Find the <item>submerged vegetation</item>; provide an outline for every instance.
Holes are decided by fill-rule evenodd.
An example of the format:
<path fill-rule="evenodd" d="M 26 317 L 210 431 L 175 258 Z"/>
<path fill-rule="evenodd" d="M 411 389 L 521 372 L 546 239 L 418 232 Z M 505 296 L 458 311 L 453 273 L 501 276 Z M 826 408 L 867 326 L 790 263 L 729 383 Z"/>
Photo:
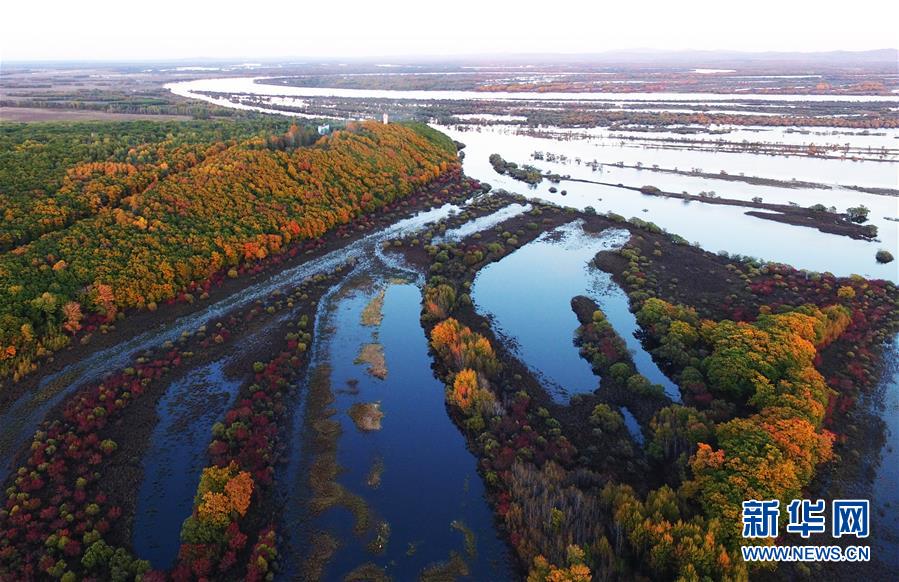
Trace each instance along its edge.
<path fill-rule="evenodd" d="M 367 371 L 374 377 L 383 380 L 387 378 L 388 372 L 383 346 L 379 343 L 369 343 L 362 346 L 360 352 L 354 363 L 363 363 L 368 365 Z"/>
<path fill-rule="evenodd" d="M 150 570 L 150 563 L 135 559 L 121 542 L 127 527 L 120 502 L 134 492 L 119 490 L 125 485 L 112 474 L 122 455 L 132 454 L 135 435 L 116 428 L 148 399 L 155 399 L 177 371 L 205 351 L 222 350 L 235 334 L 265 311 L 259 305 L 243 314 L 233 314 L 213 326 L 216 334 L 186 334 L 174 345 L 164 345 L 155 352 L 138 357 L 134 365 L 76 393 L 66 404 L 61 418 L 46 421 L 32 440 L 31 453 L 7 491 L 10 496 L 0 513 L 0 528 L 5 534 L 0 546 L 0 576 L 14 571 L 28 578 L 51 574 L 105 578 L 143 574 L 145 579 L 158 579 L 161 573 Z M 316 309 L 310 295 L 319 295 L 334 279 L 324 275 L 299 286 L 291 295 L 274 299 L 270 306 L 276 310 L 296 305 L 303 314 L 287 327 L 298 327 L 300 332 L 289 332 L 282 347 L 270 361 L 253 363 L 251 379 L 241 390 L 236 403 L 214 427 L 208 451 L 211 463 L 201 474 L 192 510 L 181 530 L 181 547 L 172 576 L 182 580 L 241 570 L 249 580 L 264 580 L 276 556 L 273 526 L 266 514 L 279 440 L 278 423 L 285 411 L 283 401 L 290 387 L 287 379 L 303 369 L 306 347 L 296 339 L 308 332 L 308 314 Z M 65 544 L 46 544 L 47 539 L 65 539 Z M 118 444 L 109 434 L 121 435 Z"/>
<path fill-rule="evenodd" d="M 268 349 L 271 356 L 253 361 L 252 354 L 244 355 L 246 381 L 231 408 L 213 428 L 207 468 L 203 471 L 192 512 L 183 525 L 177 562 L 170 575 L 177 579 L 231 576 L 254 580 L 270 578 L 277 564 L 276 535 L 277 518 L 271 504 L 275 465 L 283 449 L 281 425 L 286 409 L 285 402 L 306 362 L 306 351 L 312 340 L 311 319 L 318 296 L 335 282 L 331 275 L 319 273 L 288 294 L 277 292 L 243 312 L 230 312 L 221 320 L 139 356 L 131 366 L 77 390 L 41 426 L 20 469 L 8 480 L 7 497 L 0 512 L 0 578 L 14 572 L 23 577 L 161 579 L 165 574 L 151 570 L 149 563 L 132 557 L 128 542 L 136 474 L 127 460 L 143 450 L 140 438 L 155 420 L 137 422 L 133 431 L 121 430 L 128 418 L 144 418 L 176 372 L 195 357 L 201 362 L 211 353 L 222 353 L 237 334 L 281 310 L 290 310 L 282 345 Z M 329 193 L 336 208 L 346 203 L 348 224 L 318 222 L 313 226 L 339 240 L 374 226 L 370 213 L 378 206 L 394 214 L 412 201 L 423 205 L 440 204 L 467 188 L 450 156 L 452 142 L 443 143 L 428 130 L 364 124 L 319 142 L 309 154 L 339 165 L 341 152 L 346 156 L 342 170 L 332 171 L 326 163 L 301 171 L 324 178 L 315 188 Z M 322 510 L 338 504 L 352 509 L 360 535 L 369 529 L 371 521 L 365 502 L 326 477 L 336 476 L 337 466 L 327 446 L 319 454 L 311 483 L 315 496 L 309 506 Z M 323 236 L 289 245 L 285 233 L 284 246 L 270 257 L 261 252 L 229 269 L 240 273 L 260 272 L 262 263 L 278 262 L 301 253 L 309 253 L 325 244 Z M 297 217 L 314 222 L 315 212 L 330 213 L 324 194 L 295 192 L 277 207 L 282 211 L 291 204 L 311 209 Z M 231 146 L 251 156 L 280 156 L 280 149 L 249 143 Z M 108 312 L 88 315 L 82 322 L 92 326 L 119 312 L 115 294 L 109 296 Z M 352 156 L 370 156 L 379 169 L 377 179 L 359 173 L 362 161 Z M 378 140 L 398 140 L 388 163 L 380 159 Z M 319 423 L 322 444 L 337 436 L 324 418 Z M 368 200 L 367 212 L 359 203 L 380 180 L 390 181 Z M 44 245 L 68 236 L 51 231 L 32 244 Z M 358 186 L 359 200 L 340 198 L 352 183 Z M 22 257 L 32 250 L 29 244 L 3 256 Z M 214 204 L 215 196 L 197 193 L 196 202 Z M 72 228 L 106 215 L 104 211 L 76 223 Z M 226 164 L 210 173 L 238 171 Z M 127 477 L 112 474 L 125 465 Z M 168 218 L 173 226 L 192 224 Z M 162 189 L 163 181 L 150 190 Z M 292 155 L 301 156 L 299 146 Z"/>
<path fill-rule="evenodd" d="M 348 413 L 358 429 L 363 432 L 370 431 L 376 431 L 381 429 L 381 422 L 385 414 L 380 410 L 380 403 L 375 402 L 373 403 L 354 403 L 350 408 Z M 380 478 L 380 473 L 373 473 L 370 482 L 379 482 Z"/>
<path fill-rule="evenodd" d="M 382 313 L 385 295 L 385 291 L 381 290 L 373 297 L 363 310 L 361 317 L 361 321 L 363 325 L 371 327 L 378 327 L 381 323 L 383 319 L 383 313 Z"/>

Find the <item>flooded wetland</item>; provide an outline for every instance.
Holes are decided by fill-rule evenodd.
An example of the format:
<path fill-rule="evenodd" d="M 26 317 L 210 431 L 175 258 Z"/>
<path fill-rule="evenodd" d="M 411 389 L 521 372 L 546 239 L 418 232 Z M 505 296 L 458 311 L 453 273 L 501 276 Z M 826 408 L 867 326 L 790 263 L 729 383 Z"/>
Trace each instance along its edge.
<path fill-rule="evenodd" d="M 168 143 L 130 156 L 135 165 L 71 172 L 65 181 L 140 172 L 169 146 L 178 155 L 126 198 L 135 210 L 166 181 L 225 191 L 219 177 L 247 170 L 246 189 L 212 214 L 246 203 L 271 213 L 271 223 L 224 225 L 204 264 L 183 262 L 180 250 L 156 267 L 172 281 L 132 293 L 118 316 L 96 282 L 79 291 L 97 307 L 56 351 L 47 342 L 0 392 L 0 472 L 9 498 L 0 515 L 0 579 L 13 570 L 66 579 L 120 579 L 379 580 L 501 580 L 754 579 L 760 571 L 735 560 L 740 497 L 871 498 L 873 560 L 860 571 L 876 578 L 896 572 L 899 549 L 899 375 L 899 266 L 899 96 L 894 89 L 855 95 L 855 85 L 834 74 L 832 90 L 791 92 L 791 75 L 702 68 L 666 76 L 666 89 L 636 90 L 648 80 L 614 71 L 375 72 L 288 75 L 266 66 L 256 75 L 239 69 L 165 72 L 165 89 L 180 100 L 253 120 L 277 117 L 283 126 L 188 155 Z M 144 245 L 165 228 L 152 212 L 171 204 L 173 224 L 185 224 L 210 201 L 161 195 L 144 213 L 125 216 L 126 199 L 109 207 L 109 224 L 135 229 Z M 10 266 L 24 254 L 45 278 L 77 264 L 60 258 L 80 235 L 50 249 L 50 230 L 15 234 L 9 254 Z M 777 580 L 810 576 L 846 578 L 850 569 L 838 564 L 789 565 L 763 574 Z M 351 203 L 329 207 L 342 191 L 359 189 Z M 22 305 L 22 314 L 46 308 L 46 296 Z M 90 211 L 78 206 L 67 220 L 90 220 Z"/>

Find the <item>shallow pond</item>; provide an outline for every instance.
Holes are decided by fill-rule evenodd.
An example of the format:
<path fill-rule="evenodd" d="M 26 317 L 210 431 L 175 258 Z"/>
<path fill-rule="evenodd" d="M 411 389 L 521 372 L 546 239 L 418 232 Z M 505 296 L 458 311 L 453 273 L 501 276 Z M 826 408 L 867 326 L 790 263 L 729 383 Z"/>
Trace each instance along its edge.
<path fill-rule="evenodd" d="M 624 419 L 625 425 L 629 433 L 636 443 L 641 446 L 644 444 L 645 438 L 640 425 L 636 418 L 627 407 L 620 407 L 619 410 Z"/>
<path fill-rule="evenodd" d="M 603 172 L 622 171 L 635 171 L 627 168 L 618 169 L 610 165 L 622 162 L 628 166 L 642 165 L 644 169 L 639 175 L 659 179 L 676 176 L 672 174 L 656 174 L 648 171 L 654 164 L 662 168 L 689 171 L 697 169 L 706 174 L 719 175 L 722 171 L 731 177 L 745 176 L 766 178 L 789 182 L 793 180 L 813 182 L 832 186 L 836 185 L 893 188 L 899 187 L 899 164 L 895 161 L 851 160 L 829 159 L 819 157 L 772 155 L 747 151 L 722 151 L 713 143 L 705 144 L 702 149 L 671 149 L 660 147 L 660 143 L 638 139 L 625 140 L 574 133 L 531 136 L 519 133 L 513 128 L 496 126 L 475 131 L 452 128 L 458 135 L 452 136 L 466 143 L 491 138 L 495 147 L 505 146 L 490 153 L 500 152 L 509 161 L 528 163 L 534 151 L 566 155 L 572 163 L 579 157 L 583 163 L 595 161 L 604 165 Z M 857 203 L 873 195 L 850 191 L 849 197 L 859 195 L 858 202 L 847 198 L 847 203 Z M 568 171 L 560 172 L 575 175 L 578 166 L 574 163 L 568 165 Z M 703 177 L 710 184 L 728 184 L 717 179 Z M 546 161 L 535 161 L 538 168 L 551 163 Z M 623 180 L 624 184 L 641 186 L 647 182 L 634 184 L 629 180 Z M 786 194 L 794 189 L 780 188 Z M 731 182 L 741 186 L 749 186 L 741 182 Z M 473 136 L 468 140 L 458 136 Z M 706 186 L 701 190 L 716 189 Z M 616 183 L 620 180 L 605 180 Z M 589 170 L 585 163 L 584 170 Z"/>
<path fill-rule="evenodd" d="M 439 244 L 444 242 L 457 241 L 477 232 L 487 230 L 500 223 L 520 215 L 531 210 L 532 204 L 526 204 L 512 203 L 492 213 L 478 217 L 452 229 L 448 229 L 442 236 L 437 236 L 432 240 L 432 244 Z"/>
<path fill-rule="evenodd" d="M 565 403 L 573 394 L 594 392 L 600 384 L 588 362 L 581 357 L 573 343 L 575 331 L 579 324 L 569 302 L 577 295 L 586 295 L 595 300 L 619 335 L 625 340 L 639 372 L 655 383 L 661 384 L 671 399 L 679 400 L 678 389 L 657 367 L 634 334 L 637 330 L 635 317 L 628 310 L 627 297 L 607 274 L 588 264 L 599 251 L 619 249 L 628 240 L 629 232 L 619 229 L 606 231 L 596 236 L 586 234 L 578 221 L 544 234 L 500 260 L 483 268 L 474 280 L 471 295 L 477 310 L 492 320 L 494 329 L 512 346 L 522 360 L 543 379 L 555 400 Z"/>
<path fill-rule="evenodd" d="M 830 127 L 796 127 L 722 125 L 686 126 L 632 129 L 598 127 L 592 128 L 570 128 L 538 127 L 536 133 L 555 133 L 561 138 L 589 139 L 605 148 L 645 147 L 652 150 L 687 145 L 703 147 L 716 146 L 719 142 L 744 148 L 750 156 L 759 154 L 752 151 L 763 146 L 814 146 L 826 149 L 830 146 L 844 147 L 848 144 L 852 153 L 860 152 L 862 157 L 896 161 L 898 128 L 867 130 Z M 727 164 L 752 159 L 729 152 L 705 151 L 705 160 L 711 165 L 703 169 L 714 172 L 718 170 L 717 164 Z M 826 163 L 836 160 L 799 154 L 783 158 L 787 160 L 800 160 L 798 170 L 827 169 Z M 850 169 L 854 176 L 862 176 L 856 170 L 861 167 L 876 167 L 863 160 L 856 162 L 850 161 L 841 167 Z M 531 129 L 515 125 L 507 125 L 505 131 L 529 133 Z M 685 150 L 670 149 L 646 154 L 660 156 L 664 153 L 672 153 L 676 158 Z M 775 171 L 788 169 L 789 162 L 773 162 Z M 832 151 L 828 149 L 827 156 L 842 156 L 842 150 Z M 769 161 L 775 156 L 763 155 Z M 500 128 L 505 124 L 496 124 L 493 128 Z M 827 176 L 839 176 L 828 171 Z"/>
<path fill-rule="evenodd" d="M 842 210 L 862 203 L 872 209 L 871 220 L 880 230 L 880 241 L 860 241 L 744 215 L 745 209 L 666 200 L 595 185 L 563 183 L 570 196 L 550 193 L 547 182 L 533 189 L 495 172 L 487 160 L 491 153 L 501 153 L 507 160 L 527 164 L 533 151 L 548 151 L 609 164 L 617 162 L 684 169 L 699 168 L 711 173 L 720 172 L 786 180 L 796 179 L 828 184 L 899 188 L 899 168 L 895 162 L 836 160 L 810 157 L 761 155 L 754 153 L 664 149 L 644 138 L 698 138 L 666 132 L 612 132 L 604 128 L 580 130 L 540 127 L 556 137 L 540 138 L 514 134 L 518 127 L 493 126 L 464 131 L 442 126 L 437 128 L 467 145 L 464 167 L 468 175 L 507 189 L 567 205 L 593 208 L 651 220 L 714 253 L 720 250 L 788 264 L 815 271 L 829 271 L 839 275 L 857 274 L 899 282 L 897 262 L 881 266 L 873 258 L 878 249 L 899 250 L 899 224 L 884 218 L 899 218 L 899 198 L 879 196 L 844 189 L 799 192 L 791 188 L 761 187 L 735 182 L 606 168 L 603 181 L 639 187 L 649 183 L 672 191 L 713 191 L 725 196 L 747 199 L 760 195 L 766 202 L 833 205 Z M 649 101 L 671 103 L 712 104 L 735 99 L 750 112 L 756 104 L 796 101 L 806 102 L 899 101 L 899 96 L 888 97 L 685 94 L 504 94 L 458 91 L 376 91 L 261 85 L 249 77 L 190 81 L 169 86 L 176 94 L 211 100 L 192 91 L 244 92 L 259 95 L 307 96 L 328 95 L 360 98 L 527 100 L 604 100 L 620 103 Z M 782 143 L 850 144 L 854 147 L 895 147 L 899 130 L 858 131 L 835 128 L 812 128 L 793 131 L 788 128 L 725 127 L 732 132 L 720 137 L 728 141 L 770 141 Z M 570 165 L 564 168 L 538 163 L 541 167 L 575 175 Z M 615 134 L 643 138 L 635 141 L 617 139 Z M 597 179 L 595 174 L 581 177 Z"/>

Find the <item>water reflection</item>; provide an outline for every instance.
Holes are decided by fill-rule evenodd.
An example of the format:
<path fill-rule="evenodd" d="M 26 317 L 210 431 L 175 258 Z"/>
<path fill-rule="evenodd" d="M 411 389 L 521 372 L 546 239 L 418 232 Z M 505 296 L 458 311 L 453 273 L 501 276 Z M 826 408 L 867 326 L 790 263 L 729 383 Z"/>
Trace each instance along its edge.
<path fill-rule="evenodd" d="M 678 389 L 658 368 L 633 334 L 637 331 L 635 317 L 627 310 L 627 297 L 611 280 L 609 275 L 587 265 L 599 251 L 619 249 L 629 239 L 629 232 L 621 229 L 608 230 L 595 237 L 585 233 L 580 222 L 576 221 L 544 234 L 497 262 L 487 266 L 480 271 L 472 286 L 472 298 L 478 311 L 490 317 L 496 330 L 515 350 L 518 356 L 542 378 L 557 401 L 564 402 L 574 394 L 592 392 L 598 387 L 598 380 L 588 362 L 581 357 L 573 343 L 574 333 L 579 324 L 570 306 L 571 299 L 578 295 L 589 295 L 602 308 L 613 327 L 625 340 L 639 372 L 655 383 L 661 384 L 670 397 L 679 401 Z"/>
<path fill-rule="evenodd" d="M 462 132 L 442 127 L 453 138 L 466 143 L 466 155 L 463 163 L 466 174 L 501 188 L 559 204 L 583 209 L 589 206 L 600 212 L 610 212 L 651 221 L 671 232 L 678 234 L 712 252 L 724 251 L 792 265 L 797 268 L 846 276 L 855 274 L 899 282 L 899 263 L 878 264 L 873 256 L 879 248 L 896 250 L 899 243 L 899 224 L 883 217 L 899 217 L 899 198 L 845 190 L 801 192 L 788 188 L 764 187 L 760 189 L 742 183 L 705 180 L 705 190 L 714 190 L 723 196 L 742 191 L 745 197 L 761 196 L 765 201 L 786 204 L 794 200 L 805 202 L 818 201 L 841 208 L 862 204 L 872 209 L 871 221 L 879 227 L 880 242 L 864 241 L 747 216 L 746 208 L 705 204 L 643 195 L 637 192 L 602 185 L 566 182 L 556 186 L 559 192 L 550 192 L 552 185 L 546 181 L 534 188 L 494 171 L 488 160 L 490 154 L 500 152 L 507 160 L 525 162 L 535 150 L 553 151 L 590 161 L 603 153 L 595 146 L 583 141 L 558 141 L 503 133 L 497 129 L 474 132 Z M 685 177 L 632 170 L 608 169 L 604 167 L 602 181 L 638 186 L 652 184 L 671 191 L 685 190 Z M 550 170 L 597 179 L 586 166 L 541 164 Z M 895 164 L 884 163 L 876 166 L 892 177 L 892 187 L 897 185 Z M 816 162 L 838 165 L 852 162 L 810 160 Z M 699 186 L 699 179 L 690 178 L 691 189 Z M 796 158 L 784 158 L 788 162 L 810 161 Z M 768 158 L 751 156 L 758 163 Z"/>
<path fill-rule="evenodd" d="M 0 480 L 5 479 L 13 467 L 15 455 L 31 437 L 47 413 L 76 388 L 127 366 L 138 353 L 177 339 L 185 332 L 190 333 L 231 311 L 242 308 L 261 297 L 269 296 L 276 290 L 287 289 L 316 274 L 331 271 L 353 257 L 363 262 L 380 253 L 380 245 L 385 239 L 397 237 L 439 220 L 460 209 L 457 205 L 447 204 L 440 207 L 419 212 L 345 246 L 295 266 L 267 276 L 240 291 L 184 317 L 148 330 L 130 339 L 107 348 L 94 351 L 60 371 L 44 376 L 36 389 L 25 393 L 5 410 L 0 411 Z"/>
<path fill-rule="evenodd" d="M 133 545 L 138 557 L 149 560 L 155 569 L 167 569 L 174 564 L 180 544 L 181 523 L 190 515 L 193 500 L 202 470 L 209 463 L 206 452 L 213 423 L 219 421 L 236 396 L 240 383 L 224 375 L 224 361 L 217 361 L 192 371 L 187 377 L 173 381 L 157 405 L 159 420 L 149 440 L 149 448 L 142 461 L 144 476 L 137 497 L 133 533 Z"/>
<path fill-rule="evenodd" d="M 425 337 L 419 322 L 421 291 L 416 284 L 388 282 L 388 278 L 377 274 L 374 280 L 359 289 L 346 289 L 333 293 L 316 326 L 327 331 L 316 336 L 312 368 L 327 363 L 330 369 L 330 382 L 335 399 L 332 404 L 342 431 L 337 446 L 337 462 L 342 468 L 338 482 L 353 494 L 361 496 L 372 514 L 372 525 L 385 522 L 389 527 L 388 541 L 380 552 L 372 552 L 371 542 L 376 530 L 361 536 L 354 529 L 354 517 L 344 509 L 334 508 L 311 520 L 310 528 L 332 532 L 341 544 L 324 573 L 327 579 L 341 579 L 357 566 L 371 562 L 396 579 L 415 579 L 423 568 L 435 562 L 446 560 L 453 551 L 465 557 L 474 579 L 509 579 L 512 564 L 507 548 L 497 536 L 475 459 L 467 450 L 464 438 L 446 414 L 443 383 L 434 377 Z M 355 405 L 377 402 L 384 415 L 378 430 L 360 430 L 347 412 Z M 374 377 L 358 357 L 363 346 L 376 342 L 382 346 L 386 371 L 383 378 Z M 286 529 L 288 549 L 284 577 L 297 576 L 302 545 L 299 535 Z M 363 311 L 384 291 L 381 323 L 363 322 Z M 451 526 L 455 520 L 476 534 L 477 555 L 467 554 L 463 535 Z M 288 520 L 301 508 L 303 488 L 295 488 L 284 502 Z M 285 475 L 287 481 L 304 482 L 309 475 Z M 304 464 L 291 462 L 288 467 L 302 468 Z"/>
<path fill-rule="evenodd" d="M 893 568 L 899 568 L 899 492 L 899 335 L 897 335 L 884 351 L 886 366 L 882 379 L 883 399 L 883 410 L 881 416 L 886 424 L 886 442 L 881 453 L 880 462 L 873 486 L 872 515 L 876 535 L 872 535 L 878 559 Z"/>

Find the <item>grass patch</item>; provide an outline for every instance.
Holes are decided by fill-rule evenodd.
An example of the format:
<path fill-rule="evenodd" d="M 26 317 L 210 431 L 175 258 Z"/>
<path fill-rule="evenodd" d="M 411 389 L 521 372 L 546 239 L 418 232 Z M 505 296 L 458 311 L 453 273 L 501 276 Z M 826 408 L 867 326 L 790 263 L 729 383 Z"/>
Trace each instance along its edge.
<path fill-rule="evenodd" d="M 383 346 L 379 343 L 370 343 L 364 345 L 354 363 L 359 364 L 368 364 L 368 373 L 377 378 L 382 380 L 386 379 L 388 373 Z"/>
<path fill-rule="evenodd" d="M 356 494 L 351 492 L 341 485 L 337 484 L 341 491 L 341 495 L 338 504 L 347 509 L 352 513 L 355 521 L 354 526 L 354 534 L 361 536 L 371 527 L 371 509 L 363 498 Z"/>
<path fill-rule="evenodd" d="M 359 430 L 365 432 L 381 430 L 381 422 L 385 413 L 381 411 L 379 402 L 374 402 L 370 403 L 354 403 L 347 412 Z"/>
<path fill-rule="evenodd" d="M 337 441 L 341 433 L 340 424 L 331 417 L 337 412 L 330 406 L 334 399 L 330 384 L 331 368 L 325 364 L 313 370 L 309 388 L 309 416 L 307 420 L 314 430 L 312 441 L 315 453 L 310 465 L 309 480 L 310 491 L 309 508 L 313 513 L 318 514 L 339 506 L 347 509 L 355 516 L 354 532 L 361 536 L 371 527 L 371 510 L 363 498 L 349 491 L 336 480 L 342 469 L 337 462 Z"/>
<path fill-rule="evenodd" d="M 383 307 L 385 295 L 385 290 L 382 289 L 372 298 L 362 311 L 361 318 L 362 325 L 372 327 L 376 327 L 380 325 L 383 319 Z"/>
<path fill-rule="evenodd" d="M 343 578 L 343 582 L 389 582 L 393 579 L 386 574 L 382 568 L 372 563 L 366 563 L 354 569 Z"/>
<path fill-rule="evenodd" d="M 462 533 L 464 537 L 466 554 L 472 559 L 477 558 L 477 537 L 474 531 L 467 526 L 462 520 L 454 520 L 451 524 L 452 528 Z"/>
<path fill-rule="evenodd" d="M 302 566 L 302 578 L 306 580 L 321 580 L 325 568 L 331 560 L 339 547 L 339 541 L 330 534 L 322 532 L 315 532 L 312 536 L 308 555 Z"/>
<path fill-rule="evenodd" d="M 376 535 L 367 546 L 368 551 L 373 554 L 380 555 L 384 553 L 390 538 L 391 529 L 389 523 L 385 521 L 380 521 L 375 529 Z"/>
<path fill-rule="evenodd" d="M 449 560 L 430 565 L 421 572 L 419 579 L 422 582 L 452 582 L 461 577 L 466 577 L 470 575 L 470 571 L 466 562 L 457 552 L 451 552 Z"/>
<path fill-rule="evenodd" d="M 366 484 L 373 489 L 377 489 L 380 487 L 385 466 L 383 458 L 379 457 L 374 460 L 374 461 L 370 470 L 366 478 Z"/>

